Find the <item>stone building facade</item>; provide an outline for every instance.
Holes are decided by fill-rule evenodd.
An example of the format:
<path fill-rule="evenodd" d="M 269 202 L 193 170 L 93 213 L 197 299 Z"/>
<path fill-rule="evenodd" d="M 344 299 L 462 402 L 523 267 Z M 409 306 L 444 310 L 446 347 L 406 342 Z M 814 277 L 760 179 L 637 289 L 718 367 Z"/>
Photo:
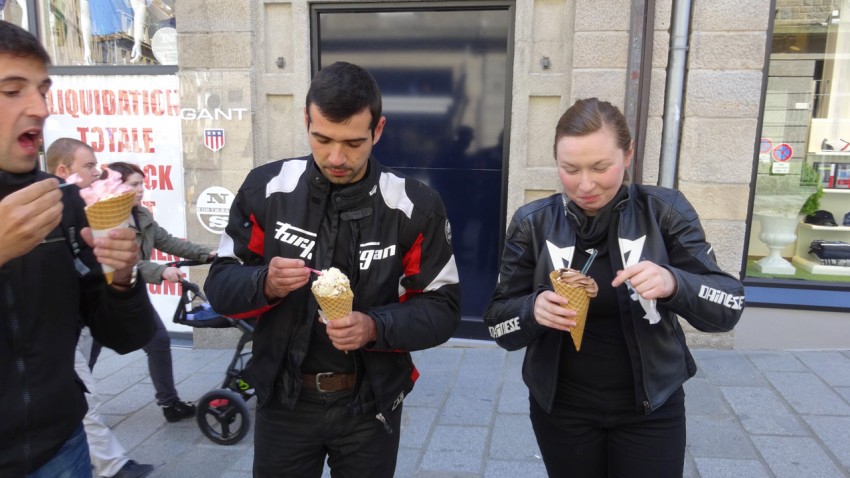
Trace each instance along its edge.
<path fill-rule="evenodd" d="M 186 151 L 187 205 L 195 203 L 194 192 L 216 183 L 235 191 L 250 168 L 277 158 L 309 153 L 303 126 L 303 102 L 311 75 L 310 3 L 303 1 L 236 1 L 182 0 L 177 4 L 181 87 L 181 99 L 186 105 L 201 97 L 206 84 L 215 86 L 227 107 L 249 107 L 252 116 L 240 122 L 239 146 L 212 162 Z M 723 268 L 736 275 L 740 272 L 747 221 L 752 162 L 755 145 L 770 6 L 769 1 L 694 1 L 690 32 L 677 185 L 694 203 Z M 560 189 L 552 152 L 554 126 L 559 116 L 575 99 L 592 96 L 608 99 L 622 107 L 625 101 L 631 2 L 623 0 L 540 0 L 515 2 L 513 80 L 506 216 L 510 216 L 520 205 Z M 650 93 L 642 171 L 644 183 L 654 184 L 658 178 L 673 0 L 656 1 L 651 56 Z M 705 336 L 691 332 L 690 337 L 698 343 L 724 347 L 732 346 L 731 336 Z M 209 241 L 208 233 L 198 226 L 189 228 L 189 238 Z M 197 82 L 200 77 L 220 77 L 220 81 Z M 540 64 L 543 57 L 550 59 L 548 69 Z M 184 135 L 198 134 L 189 127 Z"/>
<path fill-rule="evenodd" d="M 750 258 L 767 254 L 753 219 L 753 202 L 758 196 L 759 178 L 778 185 L 798 180 L 808 142 L 804 131 L 813 113 L 800 105 L 813 105 L 819 93 L 809 91 L 810 101 L 795 94 L 818 84 L 822 61 L 795 54 L 793 49 L 777 53 L 777 40 L 821 38 L 794 34 L 803 25 L 810 30 L 838 24 L 839 39 L 847 34 L 848 0 L 519 0 L 469 1 L 439 3 L 469 9 L 498 5 L 511 14 L 506 108 L 510 126 L 505 132 L 504 190 L 500 213 L 505 224 L 518 206 L 560 190 L 552 152 L 554 126 L 561 113 L 578 98 L 598 96 L 627 110 L 635 99 L 633 85 L 640 83 L 642 104 L 636 118 L 642 152 L 637 180 L 650 185 L 666 180 L 685 193 L 697 210 L 722 267 L 734 275 L 747 276 Z M 408 1 L 357 3 L 333 1 L 314 3 L 303 0 L 152 0 L 175 19 L 177 65 L 159 72 L 177 76 L 181 106 L 185 112 L 182 122 L 185 201 L 188 239 L 215 246 L 220 238 L 195 220 L 200 192 L 216 185 L 236 192 L 249 170 L 266 162 L 309 153 L 303 114 L 304 100 L 316 60 L 316 6 L 358 5 L 391 10 L 437 3 Z M 761 298 L 758 307 L 748 308 L 740 326 L 731 334 L 705 335 L 689 330 L 688 337 L 694 344 L 715 347 L 749 346 L 772 347 L 771 343 L 748 340 L 773 327 L 770 321 L 782 316 L 781 306 Z M 781 136 L 796 152 L 788 176 L 775 177 L 772 163 L 758 161 L 762 137 Z M 668 85 L 674 42 L 685 54 L 680 106 L 672 108 L 676 85 Z M 850 336 L 833 333 L 843 325 L 834 310 L 807 312 L 829 324 L 821 335 L 850 344 Z M 226 127 L 228 147 L 213 153 L 201 146 L 205 129 Z M 196 330 L 195 343 L 200 346 L 231 345 L 232 340 Z M 689 8 L 684 38 L 672 39 L 676 15 L 685 4 Z M 821 341 L 795 342 L 787 332 L 777 346 L 820 346 Z M 635 11 L 648 10 L 652 17 L 642 19 L 648 31 L 636 29 Z M 674 178 L 663 178 L 667 161 L 673 161 Z M 847 295 L 846 283 L 829 286 Z M 203 270 L 192 278 L 203 282 Z M 644 48 L 635 56 L 639 40 Z M 792 256 L 791 245 L 782 256 Z"/>

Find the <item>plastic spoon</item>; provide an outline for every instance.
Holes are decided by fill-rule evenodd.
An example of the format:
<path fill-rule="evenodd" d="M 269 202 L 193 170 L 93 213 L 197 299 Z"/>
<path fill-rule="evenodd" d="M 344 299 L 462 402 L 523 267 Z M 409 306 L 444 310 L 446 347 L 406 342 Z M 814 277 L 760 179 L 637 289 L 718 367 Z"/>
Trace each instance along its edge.
<path fill-rule="evenodd" d="M 590 252 L 590 256 L 587 261 L 586 263 L 581 270 L 580 273 L 586 275 L 586 274 L 589 269 L 589 268 L 597 255 L 598 251 L 595 249 L 591 249 Z"/>

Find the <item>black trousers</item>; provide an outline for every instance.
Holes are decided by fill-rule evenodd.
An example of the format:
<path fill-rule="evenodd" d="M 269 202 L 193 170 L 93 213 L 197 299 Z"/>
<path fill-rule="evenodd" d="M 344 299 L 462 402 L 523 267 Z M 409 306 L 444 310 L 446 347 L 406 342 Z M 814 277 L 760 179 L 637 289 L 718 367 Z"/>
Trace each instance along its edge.
<path fill-rule="evenodd" d="M 608 477 L 649 478 L 681 477 L 683 472 L 686 437 L 684 394 L 681 388 L 663 405 L 648 415 L 637 412 L 610 414 L 590 409 L 556 409 L 550 414 L 538 405 L 534 398 L 530 397 L 530 416 L 535 435 L 549 476 L 555 478 L 569 477 L 604 478 Z"/>
<path fill-rule="evenodd" d="M 393 477 L 395 470 L 399 444 L 401 405 L 397 411 L 392 434 L 387 433 L 382 423 L 376 418 L 377 410 L 353 416 L 348 406 L 352 399 L 352 391 L 325 393 L 303 389 L 294 409 L 290 410 L 274 399 L 258 410 L 256 416 L 253 475 L 258 478 L 277 477 L 297 478 L 304 477 L 317 478 L 322 476 L 324 461 L 327 456 L 332 478 Z"/>

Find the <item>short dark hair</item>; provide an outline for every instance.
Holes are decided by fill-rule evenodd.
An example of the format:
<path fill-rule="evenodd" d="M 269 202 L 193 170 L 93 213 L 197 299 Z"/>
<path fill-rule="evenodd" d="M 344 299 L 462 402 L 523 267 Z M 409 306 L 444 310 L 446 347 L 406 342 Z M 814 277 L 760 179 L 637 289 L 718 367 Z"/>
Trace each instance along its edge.
<path fill-rule="evenodd" d="M 106 165 L 105 167 L 121 174 L 122 178 L 122 182 L 127 180 L 127 178 L 133 174 L 140 174 L 143 178 L 146 176 L 142 169 L 136 164 L 124 162 L 114 162 Z M 101 175 L 101 179 L 104 179 L 108 177 L 108 171 L 104 170 Z"/>
<path fill-rule="evenodd" d="M 70 167 L 74 161 L 76 152 L 81 148 L 85 148 L 94 153 L 93 147 L 77 139 L 67 137 L 63 137 L 56 140 L 50 145 L 45 154 L 45 160 L 47 171 L 54 175 L 60 164 Z"/>
<path fill-rule="evenodd" d="M 9 54 L 21 57 L 29 57 L 39 59 L 47 66 L 51 63 L 50 56 L 37 38 L 25 30 L 18 26 L 6 21 L 0 20 L 0 54 Z"/>
<path fill-rule="evenodd" d="M 356 65 L 345 62 L 336 62 L 320 70 L 313 78 L 306 97 L 306 105 L 308 116 L 311 104 L 316 106 L 325 118 L 335 123 L 342 123 L 367 107 L 372 115 L 370 127 L 373 134 L 380 119 L 382 112 L 382 102 L 380 90 L 373 76 L 366 70 Z"/>
<path fill-rule="evenodd" d="M 617 146 L 624 151 L 628 151 L 631 146 L 632 139 L 626 119 L 617 107 L 606 101 L 602 101 L 595 97 L 577 100 L 560 118 L 556 127 L 554 152 L 557 160 L 557 143 L 563 137 L 577 137 L 592 134 L 606 125 L 612 130 L 616 137 Z"/>

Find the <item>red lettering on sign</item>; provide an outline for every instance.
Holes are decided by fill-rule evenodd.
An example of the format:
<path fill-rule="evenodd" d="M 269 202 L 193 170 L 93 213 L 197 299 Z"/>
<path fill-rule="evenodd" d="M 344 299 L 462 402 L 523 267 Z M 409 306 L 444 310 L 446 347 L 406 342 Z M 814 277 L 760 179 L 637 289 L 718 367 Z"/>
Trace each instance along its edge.
<path fill-rule="evenodd" d="M 51 89 L 45 97 L 50 114 L 68 115 L 75 118 L 93 115 L 121 115 L 144 116 L 148 115 L 161 116 L 167 115 L 172 116 L 179 116 L 179 98 L 176 90 L 93 90 L 83 89 L 79 90 L 71 89 L 67 90 Z"/>
<path fill-rule="evenodd" d="M 107 151 L 112 153 L 117 152 L 152 153 L 157 152 L 153 143 L 152 128 L 142 128 L 108 127 L 104 128 L 96 127 L 76 127 L 80 137 L 80 141 L 89 144 L 95 152 L 102 152 Z"/>
<path fill-rule="evenodd" d="M 163 295 L 180 296 L 182 293 L 182 284 L 178 283 L 173 283 L 168 281 L 164 281 L 160 284 L 148 284 L 148 289 L 151 294 L 158 295 Z"/>
<path fill-rule="evenodd" d="M 172 262 L 180 260 L 178 256 L 166 253 L 154 248 L 152 250 L 150 260 L 157 261 Z"/>
<path fill-rule="evenodd" d="M 171 165 L 156 165 L 148 164 L 143 167 L 145 174 L 145 188 L 151 190 L 157 189 L 162 190 L 174 190 L 174 189 L 171 179 Z"/>

